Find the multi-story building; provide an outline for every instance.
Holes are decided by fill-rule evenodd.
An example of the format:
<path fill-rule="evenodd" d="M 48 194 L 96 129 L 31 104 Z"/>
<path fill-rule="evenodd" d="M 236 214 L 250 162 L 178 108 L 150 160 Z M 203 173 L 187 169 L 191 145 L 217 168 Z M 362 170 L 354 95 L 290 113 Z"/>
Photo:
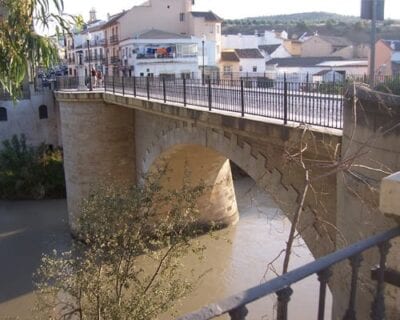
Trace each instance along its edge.
<path fill-rule="evenodd" d="M 71 32 L 72 36 L 68 35 L 66 39 L 66 59 L 68 66 L 68 74 L 76 76 L 78 75 L 77 69 L 79 66 L 83 66 L 85 70 L 85 75 L 88 75 L 91 68 L 104 72 L 106 63 L 105 58 L 105 48 L 106 42 L 104 29 L 105 21 L 99 20 L 96 19 L 96 14 L 93 9 L 90 13 L 90 19 L 88 24 L 81 29 L 83 30 L 76 29 Z"/>
<path fill-rule="evenodd" d="M 172 78 L 184 76 L 189 78 L 198 77 L 198 69 L 199 63 L 198 59 L 199 53 L 199 40 L 194 37 L 166 32 L 159 30 L 153 29 L 143 33 L 134 38 L 126 39 L 120 43 L 122 67 L 122 73 L 126 76 L 159 76 L 167 78 Z"/>
<path fill-rule="evenodd" d="M 221 27 L 222 19 L 212 12 L 201 12 L 191 11 L 195 0 L 171 0 L 167 3 L 163 0 L 150 0 L 140 5 L 135 6 L 130 9 L 108 17 L 106 22 L 97 21 L 91 13 L 91 21 L 83 32 L 75 32 L 74 37 L 67 40 L 71 49 L 67 51 L 67 59 L 69 63 L 69 75 L 76 75 L 76 65 L 80 62 L 86 64 L 88 60 L 88 56 L 85 39 L 89 31 L 93 38 L 98 37 L 90 41 L 91 57 L 98 59 L 92 63 L 97 69 L 103 64 L 103 72 L 109 75 L 118 74 L 150 74 L 171 73 L 171 66 L 160 69 L 161 62 L 167 63 L 167 60 L 157 60 L 150 66 L 145 67 L 143 72 L 136 72 L 135 67 L 141 65 L 146 65 L 143 58 L 138 59 L 136 54 L 126 50 L 134 50 L 133 46 L 144 45 L 147 40 L 147 47 L 158 45 L 173 48 L 177 50 L 189 50 L 191 57 L 183 56 L 183 51 L 179 53 L 180 58 L 175 57 L 172 65 L 177 68 L 173 73 L 194 73 L 193 66 L 182 67 L 190 59 L 197 63 L 196 73 L 200 73 L 203 67 L 206 72 L 215 71 L 221 54 Z M 152 39 L 160 36 L 165 39 Z M 148 34 L 149 30 L 153 30 L 152 34 Z M 163 40 L 164 44 L 158 41 L 153 40 Z M 79 60 L 82 56 L 84 61 Z"/>

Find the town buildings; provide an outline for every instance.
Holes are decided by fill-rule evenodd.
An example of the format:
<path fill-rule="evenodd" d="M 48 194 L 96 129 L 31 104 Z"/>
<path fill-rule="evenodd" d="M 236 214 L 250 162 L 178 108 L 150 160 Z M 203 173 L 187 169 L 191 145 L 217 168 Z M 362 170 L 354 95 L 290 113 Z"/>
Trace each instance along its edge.
<path fill-rule="evenodd" d="M 183 74 L 198 77 L 203 69 L 208 73 L 217 70 L 217 64 L 221 55 L 221 27 L 222 19 L 212 12 L 200 12 L 192 10 L 194 0 L 172 0 L 167 3 L 162 0 L 149 0 L 140 5 L 108 17 L 107 21 L 100 21 L 96 19 L 94 9 L 91 13 L 91 18 L 84 30 L 74 30 L 73 37 L 67 38 L 67 56 L 69 75 L 78 75 L 77 69 L 83 68 L 87 77 L 90 68 L 94 68 L 108 75 L 148 76 L 171 75 Z"/>
<path fill-rule="evenodd" d="M 375 72 L 377 76 L 391 76 L 400 73 L 400 40 L 391 40 L 381 39 L 376 42 L 375 46 L 376 50 L 375 65 Z"/>

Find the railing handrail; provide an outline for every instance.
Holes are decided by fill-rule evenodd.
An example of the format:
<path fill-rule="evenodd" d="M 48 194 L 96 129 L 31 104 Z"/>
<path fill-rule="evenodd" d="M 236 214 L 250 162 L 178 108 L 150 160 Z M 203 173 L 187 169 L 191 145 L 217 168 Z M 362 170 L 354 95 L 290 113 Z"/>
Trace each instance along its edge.
<path fill-rule="evenodd" d="M 172 80 L 162 81 L 163 77 L 122 77 L 118 75 L 110 76 L 104 75 L 105 92 L 110 91 L 111 87 L 106 85 L 108 81 L 113 84 L 111 92 L 115 94 L 130 95 L 133 91 L 134 96 L 150 99 L 157 99 L 165 102 L 181 103 L 185 106 L 190 105 L 199 107 L 208 107 L 209 111 L 218 110 L 240 113 L 242 117 L 248 116 L 259 116 L 267 118 L 284 120 L 285 125 L 289 122 L 318 126 L 336 129 L 341 129 L 343 118 L 344 84 L 335 84 L 329 83 L 323 84 L 290 82 L 285 79 L 281 81 L 266 79 L 212 79 L 208 77 L 197 78 L 194 74 L 194 78 L 176 78 Z M 78 84 L 69 82 L 67 78 L 59 78 L 60 84 L 59 89 L 76 89 Z M 110 62 L 115 65 L 121 61 L 118 56 L 112 56 Z M 87 78 L 80 83 L 81 89 L 87 82 Z M 145 87 L 143 83 L 148 80 L 149 88 Z M 95 88 L 99 88 L 98 82 Z"/>
<path fill-rule="evenodd" d="M 388 241 L 396 237 L 400 236 L 400 226 L 353 244 L 314 261 L 265 283 L 246 290 L 215 303 L 210 304 L 196 311 L 177 318 L 177 320 L 207 320 L 227 313 L 240 307 L 248 304 L 266 296 L 288 287 L 293 284 L 307 277 L 327 269 L 331 266 L 357 255 L 371 248 Z"/>

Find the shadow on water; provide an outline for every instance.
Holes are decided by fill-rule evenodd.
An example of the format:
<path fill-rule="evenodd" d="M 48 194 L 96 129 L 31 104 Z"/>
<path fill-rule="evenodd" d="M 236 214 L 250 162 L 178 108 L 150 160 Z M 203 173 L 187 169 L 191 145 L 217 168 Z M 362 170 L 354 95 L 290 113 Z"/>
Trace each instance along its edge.
<path fill-rule="evenodd" d="M 22 201 L 14 202 L 0 201 L 0 310 L 1 304 L 29 293 L 33 291 L 34 287 L 32 279 L 32 275 L 40 265 L 41 257 L 43 253 L 50 253 L 53 249 L 60 250 L 64 250 L 68 248 L 71 242 L 68 226 L 68 221 L 66 204 L 66 200 L 51 200 L 47 201 Z"/>

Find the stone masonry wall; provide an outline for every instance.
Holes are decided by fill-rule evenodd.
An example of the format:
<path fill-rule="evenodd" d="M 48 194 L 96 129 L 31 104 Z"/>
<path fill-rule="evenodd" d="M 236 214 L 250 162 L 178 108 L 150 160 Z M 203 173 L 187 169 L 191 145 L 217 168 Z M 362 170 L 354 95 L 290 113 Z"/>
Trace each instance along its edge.
<path fill-rule="evenodd" d="M 110 183 L 123 184 L 136 182 L 134 132 L 134 110 L 114 105 L 109 105 L 100 99 L 95 98 L 88 101 L 59 101 L 61 114 L 63 143 L 64 149 L 64 164 L 66 180 L 69 217 L 72 230 L 76 232 L 76 221 L 81 199 L 87 195 L 90 189 L 99 183 Z"/>

